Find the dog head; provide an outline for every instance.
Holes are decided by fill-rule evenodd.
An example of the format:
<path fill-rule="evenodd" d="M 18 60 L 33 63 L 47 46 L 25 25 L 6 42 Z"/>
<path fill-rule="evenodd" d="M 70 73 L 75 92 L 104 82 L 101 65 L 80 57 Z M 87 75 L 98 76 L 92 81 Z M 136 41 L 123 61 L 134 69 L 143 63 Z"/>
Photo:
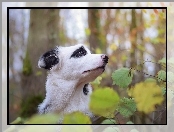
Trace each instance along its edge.
<path fill-rule="evenodd" d="M 61 78 L 67 80 L 80 80 L 85 82 L 85 83 L 93 81 L 96 77 L 103 73 L 103 72 L 105 69 L 105 67 L 108 62 L 108 58 L 106 55 L 102 54 L 91 54 L 91 53 L 87 47 L 81 44 L 78 44 L 78 45 L 67 47 L 57 47 L 47 52 L 41 56 L 38 62 L 38 66 L 41 68 L 43 68 L 49 70 L 50 73 L 55 74 Z"/>

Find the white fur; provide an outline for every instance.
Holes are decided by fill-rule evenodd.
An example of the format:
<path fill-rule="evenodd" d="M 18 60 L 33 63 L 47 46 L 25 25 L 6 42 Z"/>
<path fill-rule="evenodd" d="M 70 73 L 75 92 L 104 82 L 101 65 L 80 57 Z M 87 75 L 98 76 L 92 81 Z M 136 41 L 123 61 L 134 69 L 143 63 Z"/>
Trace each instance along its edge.
<path fill-rule="evenodd" d="M 91 54 L 89 50 L 84 46 L 87 51 L 87 55 L 84 56 L 79 58 L 69 58 L 76 49 L 83 45 L 76 45 L 75 46 L 65 47 L 58 47 L 57 50 L 58 50 L 57 55 L 59 58 L 59 63 L 52 67 L 52 68 L 49 72 L 46 83 L 46 96 L 43 102 L 39 105 L 38 109 L 40 114 L 53 112 L 58 113 L 62 115 L 76 111 L 80 111 L 86 114 L 91 117 L 92 117 L 92 113 L 90 112 L 89 107 L 90 96 L 92 92 L 92 88 L 89 84 L 88 87 L 89 92 L 86 96 L 83 92 L 83 89 L 84 85 L 92 81 L 103 72 L 103 69 L 91 70 L 96 68 L 103 65 L 103 60 L 102 62 L 101 54 Z M 38 63 L 39 67 L 41 66 L 39 65 L 45 65 L 43 61 L 43 59 L 40 59 Z M 83 71 L 92 70 L 91 72 L 83 73 Z M 48 104 L 50 106 L 45 109 Z"/>

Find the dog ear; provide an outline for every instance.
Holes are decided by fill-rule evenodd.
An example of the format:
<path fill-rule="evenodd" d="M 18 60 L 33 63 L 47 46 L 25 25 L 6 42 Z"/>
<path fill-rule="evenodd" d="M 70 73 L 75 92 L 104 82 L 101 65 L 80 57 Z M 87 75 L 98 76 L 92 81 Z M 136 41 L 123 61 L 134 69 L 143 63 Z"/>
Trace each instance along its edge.
<path fill-rule="evenodd" d="M 54 66 L 59 63 L 59 58 L 57 54 L 58 54 L 58 51 L 54 50 L 50 50 L 52 51 L 49 51 L 43 54 L 40 58 L 38 62 L 38 66 L 41 68 L 48 69 L 49 70 Z"/>

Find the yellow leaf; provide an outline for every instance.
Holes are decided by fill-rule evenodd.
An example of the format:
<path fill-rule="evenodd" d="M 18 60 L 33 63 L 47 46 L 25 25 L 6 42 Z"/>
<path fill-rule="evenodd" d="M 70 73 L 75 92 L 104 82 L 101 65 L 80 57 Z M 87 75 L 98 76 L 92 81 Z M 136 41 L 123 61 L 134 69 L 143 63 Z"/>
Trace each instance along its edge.
<path fill-rule="evenodd" d="M 102 77 L 100 76 L 96 78 L 92 83 L 93 84 L 99 85 L 102 79 Z"/>
<path fill-rule="evenodd" d="M 91 122 L 90 118 L 86 115 L 82 113 L 77 111 L 78 112 L 69 113 L 71 114 L 66 114 L 64 117 L 63 124 L 91 124 Z"/>
<path fill-rule="evenodd" d="M 121 59 L 122 61 L 126 61 L 128 59 L 127 55 L 123 54 L 121 57 Z"/>
<path fill-rule="evenodd" d="M 145 51 L 145 47 L 142 45 L 137 45 L 137 48 L 142 51 Z"/>
<path fill-rule="evenodd" d="M 152 14 L 150 15 L 152 20 L 156 19 L 155 18 L 155 14 Z"/>
<path fill-rule="evenodd" d="M 116 44 L 112 43 L 109 47 L 110 49 L 114 51 L 114 50 L 118 49 L 117 48 Z"/>
<path fill-rule="evenodd" d="M 160 12 L 159 15 L 160 19 L 164 19 L 165 18 L 165 14 L 162 12 Z"/>
<path fill-rule="evenodd" d="M 155 105 L 160 105 L 163 101 L 164 99 L 161 88 L 155 83 L 157 82 L 142 82 L 137 84 L 136 84 L 134 88 L 131 88 L 130 92 L 129 90 L 129 95 L 132 95 L 133 99 L 134 98 L 137 105 L 137 108 L 138 110 L 143 112 L 147 114 L 155 110 Z"/>
<path fill-rule="evenodd" d="M 109 88 L 105 88 L 101 89 L 98 89 L 93 92 L 90 97 L 90 105 L 89 103 L 90 109 L 94 114 L 102 116 L 109 118 L 113 118 L 115 113 L 115 111 L 118 106 L 119 101 L 119 97 L 118 95 L 113 89 Z"/>
<path fill-rule="evenodd" d="M 89 125 L 62 125 L 62 128 L 60 132 L 93 132 L 92 127 Z M 58 130 L 57 132 L 59 132 Z"/>
<path fill-rule="evenodd" d="M 102 52 L 100 48 L 97 48 L 96 50 L 96 54 L 101 54 Z"/>
<path fill-rule="evenodd" d="M 145 13 L 146 13 L 148 12 L 144 9 L 141 10 Z"/>
<path fill-rule="evenodd" d="M 30 119 L 29 117 L 28 121 L 27 121 L 23 124 L 56 124 L 60 118 L 60 116 L 56 114 L 54 114 L 48 113 L 50 114 L 38 115 L 33 115 Z"/>
<path fill-rule="evenodd" d="M 88 28 L 85 29 L 85 33 L 88 37 L 91 33 L 91 30 Z"/>

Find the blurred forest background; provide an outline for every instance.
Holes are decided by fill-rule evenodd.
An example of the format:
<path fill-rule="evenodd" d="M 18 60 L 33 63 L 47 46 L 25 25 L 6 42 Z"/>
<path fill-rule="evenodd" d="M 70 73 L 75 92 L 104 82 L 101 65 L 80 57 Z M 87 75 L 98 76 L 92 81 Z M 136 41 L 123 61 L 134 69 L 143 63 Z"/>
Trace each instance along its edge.
<path fill-rule="evenodd" d="M 111 74 L 117 69 L 123 67 L 134 68 L 141 72 L 137 72 L 133 79 L 132 85 L 145 80 L 148 77 L 155 76 L 160 69 L 160 65 L 154 63 L 166 56 L 166 9 L 10 9 L 9 12 L 9 122 L 11 122 L 20 116 L 21 117 L 26 118 L 30 117 L 37 112 L 37 105 L 42 102 L 45 96 L 45 91 L 46 71 L 38 68 L 37 64 L 40 56 L 46 51 L 58 45 L 63 46 L 68 46 L 80 43 L 88 45 L 93 53 L 106 53 L 109 57 L 109 61 L 105 72 L 102 76 L 101 87 L 107 86 L 112 87 L 118 92 L 119 96 L 126 96 L 124 91 L 117 88 L 117 86 L 112 85 Z M 160 109 L 151 114 L 156 123 L 166 123 L 166 113 Z M 143 123 L 137 119 L 136 123 Z M 145 123 L 151 123 L 148 119 Z M 138 2 L 136 6 L 141 6 Z M 136 120 L 136 114 L 133 118 Z"/>

